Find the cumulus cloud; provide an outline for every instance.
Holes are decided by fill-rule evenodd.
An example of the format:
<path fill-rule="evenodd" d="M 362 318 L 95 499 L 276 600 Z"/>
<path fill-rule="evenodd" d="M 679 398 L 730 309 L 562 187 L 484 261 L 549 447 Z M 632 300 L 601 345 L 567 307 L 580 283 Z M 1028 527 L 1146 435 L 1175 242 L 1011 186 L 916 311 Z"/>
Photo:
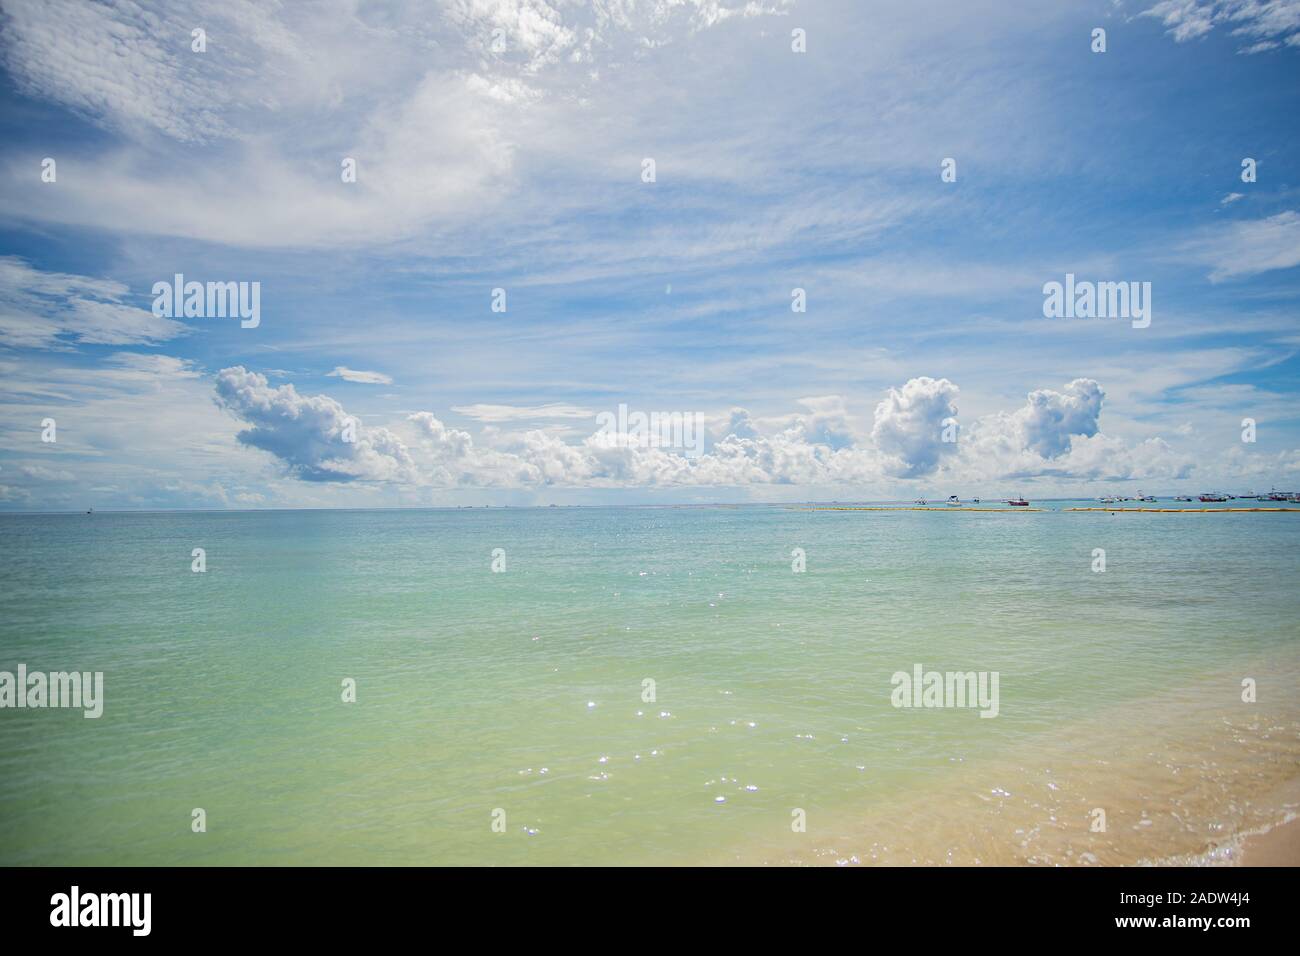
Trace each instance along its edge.
<path fill-rule="evenodd" d="M 1042 388 L 1030 393 L 1025 407 L 1016 413 L 1016 421 L 1021 433 L 1023 446 L 1045 458 L 1055 458 L 1069 450 L 1072 437 L 1077 435 L 1091 437 L 1097 433 L 1099 416 L 1104 399 L 1104 391 L 1096 381 L 1081 378 L 1066 384 L 1064 393 Z"/>
<path fill-rule="evenodd" d="M 157 344 L 188 332 L 184 324 L 127 303 L 129 288 L 120 282 L 78 275 L 37 270 L 22 258 L 0 255 L 0 343 L 13 347 L 53 350 L 67 350 L 78 344 L 101 345 Z"/>
<path fill-rule="evenodd" d="M 344 366 L 337 366 L 331 372 L 327 373 L 327 377 L 337 377 L 349 382 L 367 384 L 378 384 L 389 385 L 393 384 L 393 379 L 389 376 L 380 372 L 370 371 L 354 370 Z"/>
<path fill-rule="evenodd" d="M 365 480 L 407 482 L 419 480 L 414 464 L 404 444 L 386 428 L 368 428 L 346 413 L 339 403 L 326 395 L 300 396 L 292 384 L 271 388 L 264 376 L 239 366 L 221 369 L 215 381 L 218 404 L 252 426 L 235 436 L 241 443 L 271 453 L 286 464 L 293 476 L 309 481 L 340 481 Z"/>
<path fill-rule="evenodd" d="M 1179 469 L 1170 465 L 1172 453 L 1161 456 L 1157 452 L 1168 452 L 1167 446 L 1151 446 L 1136 456 L 1124 442 L 1099 434 L 1099 417 L 1106 393 L 1096 381 L 1080 378 L 1065 385 L 1062 391 L 1045 388 L 1030 392 L 1024 405 L 1010 412 L 996 412 L 973 422 L 962 434 L 959 460 L 952 463 L 951 474 L 984 480 L 1042 477 L 1085 480 L 1141 476 L 1144 463 L 1158 467 L 1150 473 L 1153 478 Z"/>
<path fill-rule="evenodd" d="M 955 418 L 958 410 L 954 402 L 959 388 L 948 380 L 920 377 L 911 379 L 900 389 L 890 389 L 887 398 L 877 405 L 872 436 L 877 447 L 888 460 L 886 466 L 887 473 L 900 477 L 918 477 L 934 472 L 943 456 L 954 452 L 957 444 L 943 441 L 945 420 Z"/>
<path fill-rule="evenodd" d="M 890 392 L 877 406 L 870 440 L 852 441 L 846 402 L 841 397 L 802 400 L 810 412 L 787 415 L 774 431 L 765 431 L 739 407 L 716 419 L 715 440 L 705 454 L 688 455 L 684 449 L 603 441 L 597 432 L 574 444 L 550 430 L 534 429 L 481 446 L 469 432 L 448 425 L 427 410 L 410 414 L 391 429 L 356 425 L 356 442 L 344 442 L 341 434 L 351 418 L 337 401 L 327 396 L 301 396 L 291 384 L 271 389 L 264 376 L 234 366 L 219 372 L 216 385 L 218 404 L 252 426 L 236 436 L 241 443 L 274 454 L 295 478 L 318 482 L 370 481 L 429 487 L 737 488 L 769 485 L 814 486 L 875 483 L 888 478 L 977 481 L 1042 477 L 1108 480 L 1187 476 L 1193 465 L 1158 437 L 1133 445 L 1099 432 L 1098 422 L 1105 391 L 1092 379 L 1075 379 L 1060 390 L 1040 389 L 1029 394 L 1023 407 L 977 420 L 960 442 L 943 441 L 946 420 L 955 418 L 957 386 L 946 379 L 914 378 Z"/>
<path fill-rule="evenodd" d="M 721 432 L 721 437 L 732 436 L 742 439 L 753 439 L 758 437 L 758 432 L 747 409 L 737 407 L 730 409 L 724 426 Z"/>

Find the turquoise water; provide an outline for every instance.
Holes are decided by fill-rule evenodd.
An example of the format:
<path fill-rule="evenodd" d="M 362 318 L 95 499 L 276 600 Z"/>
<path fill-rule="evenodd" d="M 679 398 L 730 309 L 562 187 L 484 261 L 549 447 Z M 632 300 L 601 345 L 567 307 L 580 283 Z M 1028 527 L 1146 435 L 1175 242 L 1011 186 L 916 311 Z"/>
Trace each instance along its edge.
<path fill-rule="evenodd" d="M 976 767 L 1018 767 L 1026 780 L 1060 759 L 1072 728 L 1100 721 L 1118 738 L 1176 734 L 1183 713 L 1239 706 L 1239 674 L 1258 679 L 1261 704 L 1294 701 L 1300 614 L 1300 514 L 853 512 L 760 506 L 729 508 L 580 508 L 0 516 L 0 669 L 104 671 L 106 708 L 97 721 L 70 710 L 0 710 L 0 864 L 440 864 L 781 862 L 833 832 L 836 852 L 854 854 L 859 822 L 909 806 L 924 824 L 927 803 Z M 892 707 L 890 676 L 919 662 L 927 669 L 1000 672 L 1000 716 L 984 720 L 972 709 L 910 710 Z M 1270 755 L 1267 780 L 1250 745 L 1217 757 L 1223 785 L 1181 813 L 1221 822 L 1225 806 L 1296 773 L 1292 713 L 1271 711 L 1290 746 Z M 939 828 L 946 847 L 982 829 L 977 817 L 959 814 Z M 808 834 L 791 834 L 791 808 L 806 810 Z M 191 810 L 206 810 L 207 833 L 191 833 Z M 791 573 L 792 548 L 806 550 L 807 572 Z M 206 549 L 207 572 L 190 571 L 194 547 Z M 1106 549 L 1107 572 L 1093 573 L 1093 548 Z M 341 701 L 343 679 L 356 680 L 357 702 Z M 506 572 L 492 573 L 493 548 L 505 549 Z M 1142 782 L 1146 765 L 1138 758 L 1123 772 Z M 495 809 L 505 810 L 505 833 L 492 832 Z M 644 679 L 655 681 L 655 701 L 642 701 Z M 1141 857 L 1115 844 L 1112 860 Z M 1192 758 L 1208 745 L 1186 738 Z"/>

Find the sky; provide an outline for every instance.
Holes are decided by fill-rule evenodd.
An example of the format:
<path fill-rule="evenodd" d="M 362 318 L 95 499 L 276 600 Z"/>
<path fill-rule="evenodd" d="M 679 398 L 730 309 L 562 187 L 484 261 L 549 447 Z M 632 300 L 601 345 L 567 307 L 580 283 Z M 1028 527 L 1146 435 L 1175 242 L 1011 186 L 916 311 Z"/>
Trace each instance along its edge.
<path fill-rule="evenodd" d="M 483 0 L 154 3 L 0 0 L 0 509 L 25 511 L 907 500 L 918 496 L 1059 497 L 1300 489 L 1300 0 L 916 0 L 907 4 L 789 0 Z M 1144 292 L 1145 317 L 1046 315 L 1047 288 L 1068 278 Z M 257 321 L 161 303 L 154 286 L 184 281 L 257 284 Z M 701 442 L 657 444 L 601 428 L 621 408 L 697 422 Z"/>

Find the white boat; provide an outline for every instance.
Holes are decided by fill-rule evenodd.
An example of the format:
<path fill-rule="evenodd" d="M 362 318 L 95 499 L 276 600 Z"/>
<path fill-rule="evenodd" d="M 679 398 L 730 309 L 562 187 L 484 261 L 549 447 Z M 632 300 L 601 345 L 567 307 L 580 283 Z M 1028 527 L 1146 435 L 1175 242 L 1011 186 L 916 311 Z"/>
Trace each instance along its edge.
<path fill-rule="evenodd" d="M 947 500 L 946 504 L 949 506 L 961 506 L 961 502 L 957 495 L 951 495 Z"/>

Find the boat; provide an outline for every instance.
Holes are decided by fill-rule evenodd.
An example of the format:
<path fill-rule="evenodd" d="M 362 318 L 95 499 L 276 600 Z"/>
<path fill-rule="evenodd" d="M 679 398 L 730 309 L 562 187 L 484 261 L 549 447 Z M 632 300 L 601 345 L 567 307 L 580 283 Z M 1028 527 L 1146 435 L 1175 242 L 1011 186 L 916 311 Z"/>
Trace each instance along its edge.
<path fill-rule="evenodd" d="M 1007 504 L 1011 506 L 1028 506 L 1029 502 L 1022 498 L 1007 500 Z"/>
<path fill-rule="evenodd" d="M 929 503 L 923 498 L 919 498 L 913 503 L 917 505 L 924 506 Z"/>
<path fill-rule="evenodd" d="M 1153 503 L 1157 502 L 1157 498 L 1155 496 L 1147 495 L 1143 495 L 1140 491 L 1137 500 L 1139 501 L 1149 503 Z"/>
<path fill-rule="evenodd" d="M 961 502 L 957 495 L 951 495 L 947 500 L 946 504 L 949 506 L 961 506 Z"/>
<path fill-rule="evenodd" d="M 1271 490 L 1266 500 L 1277 501 L 1290 501 L 1294 497 L 1292 494 L 1284 492 L 1279 492 L 1275 490 Z"/>
<path fill-rule="evenodd" d="M 972 503 L 975 504 L 980 504 L 981 502 L 980 498 L 977 497 L 972 499 Z"/>
<path fill-rule="evenodd" d="M 1190 502 L 1195 500 L 1192 496 L 1182 495 L 1178 495 L 1180 496 L 1175 496 L 1174 500 L 1181 502 Z"/>
<path fill-rule="evenodd" d="M 1225 502 L 1229 500 L 1229 496 L 1217 493 L 1207 493 L 1199 495 L 1199 502 L 1208 503 L 1212 502 L 1216 503 L 1221 502 Z"/>

